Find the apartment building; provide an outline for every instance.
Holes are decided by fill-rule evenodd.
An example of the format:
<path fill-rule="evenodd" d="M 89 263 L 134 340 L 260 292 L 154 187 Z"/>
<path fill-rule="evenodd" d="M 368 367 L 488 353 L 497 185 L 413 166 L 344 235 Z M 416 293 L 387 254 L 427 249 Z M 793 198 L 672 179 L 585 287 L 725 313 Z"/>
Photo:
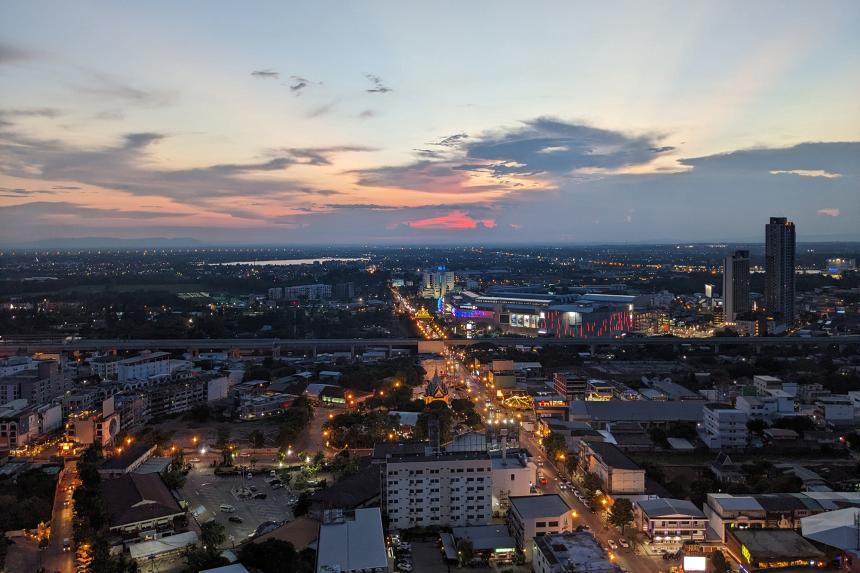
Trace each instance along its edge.
<path fill-rule="evenodd" d="M 65 392 L 71 384 L 71 379 L 66 373 L 60 370 L 59 364 L 55 361 L 37 361 L 31 364 L 31 368 L 19 371 L 14 374 L 0 378 L 0 405 L 20 399 L 25 399 L 31 404 L 41 404 L 46 403 Z"/>
<path fill-rule="evenodd" d="M 702 426 L 699 431 L 699 435 L 703 442 L 711 449 L 741 449 L 747 446 L 748 431 L 746 425 L 748 418 L 747 414 L 727 404 L 717 403 L 707 403 L 703 410 L 703 419 Z"/>
<path fill-rule="evenodd" d="M 448 453 L 396 456 L 390 456 L 385 459 L 385 468 L 382 475 L 383 506 L 392 529 L 407 529 L 411 527 L 485 525 L 491 520 L 492 474 L 492 462 L 487 452 L 454 452 Z"/>
<path fill-rule="evenodd" d="M 504 514 L 509 510 L 511 497 L 531 495 L 531 487 L 536 481 L 536 464 L 528 459 L 524 453 L 510 454 L 506 453 L 503 455 L 491 457 L 492 467 L 491 473 L 492 493 L 492 514 Z"/>
<path fill-rule="evenodd" d="M 155 376 L 169 375 L 171 370 L 170 363 L 170 354 L 166 352 L 145 352 L 135 356 L 122 360 L 117 364 L 116 375 L 118 382 L 125 383 L 134 380 L 145 380 Z"/>
<path fill-rule="evenodd" d="M 559 395 L 564 397 L 568 400 L 581 400 L 585 399 L 587 392 L 587 381 L 584 377 L 572 372 L 557 372 L 553 374 L 553 385 L 555 392 Z"/>

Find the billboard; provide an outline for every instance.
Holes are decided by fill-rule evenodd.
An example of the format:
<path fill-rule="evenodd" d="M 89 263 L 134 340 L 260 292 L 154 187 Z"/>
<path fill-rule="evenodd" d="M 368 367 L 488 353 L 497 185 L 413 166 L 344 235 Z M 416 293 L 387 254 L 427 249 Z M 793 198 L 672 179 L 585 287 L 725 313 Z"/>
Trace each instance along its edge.
<path fill-rule="evenodd" d="M 683 558 L 683 570 L 686 572 L 703 572 L 707 570 L 707 559 L 703 556 L 693 556 L 685 555 Z"/>

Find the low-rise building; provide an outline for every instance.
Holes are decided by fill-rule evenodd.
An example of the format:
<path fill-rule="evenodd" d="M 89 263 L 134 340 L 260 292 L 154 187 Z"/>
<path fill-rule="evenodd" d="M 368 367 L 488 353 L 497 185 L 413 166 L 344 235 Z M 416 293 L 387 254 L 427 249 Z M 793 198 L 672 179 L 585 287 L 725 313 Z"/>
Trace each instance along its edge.
<path fill-rule="evenodd" d="M 143 443 L 137 443 L 127 447 L 119 453 L 108 458 L 103 461 L 98 468 L 98 472 L 104 479 L 108 479 L 120 477 L 125 474 L 133 472 L 147 461 L 154 453 L 157 447 L 155 444 Z"/>
<path fill-rule="evenodd" d="M 741 449 L 747 446 L 748 432 L 746 424 L 748 420 L 747 414 L 727 404 L 717 403 L 709 403 L 704 406 L 702 426 L 699 430 L 700 439 L 711 449 Z"/>
<path fill-rule="evenodd" d="M 741 529 L 781 528 L 796 529 L 801 526 L 801 520 L 806 517 L 851 506 L 860 506 L 860 492 L 800 492 L 794 493 L 735 495 L 723 493 L 708 493 L 703 509 L 709 526 L 721 540 L 725 541 L 727 531 Z"/>
<path fill-rule="evenodd" d="M 704 540 L 708 523 L 707 516 L 690 501 L 677 499 L 659 498 L 635 501 L 635 518 L 637 526 L 655 543 L 675 543 L 687 541 L 694 541 L 699 542 Z"/>
<path fill-rule="evenodd" d="M 819 424 L 836 427 L 847 427 L 853 425 L 855 420 L 854 411 L 854 404 L 851 398 L 846 395 L 833 395 L 819 398 L 815 403 L 815 419 Z"/>
<path fill-rule="evenodd" d="M 519 496 L 510 498 L 510 509 L 507 515 L 508 527 L 519 549 L 523 551 L 527 561 L 531 561 L 534 546 L 533 541 L 536 537 L 572 531 L 572 510 L 558 494 L 532 496 Z"/>
<path fill-rule="evenodd" d="M 533 556 L 532 565 L 535 573 L 617 573 L 618 569 L 612 560 L 600 544 L 591 533 L 587 532 L 568 533 L 544 535 L 534 539 L 532 551 Z"/>
<path fill-rule="evenodd" d="M 587 401 L 575 400 L 570 403 L 569 412 L 569 420 L 587 422 L 594 428 L 598 430 L 604 430 L 613 423 L 624 422 L 634 422 L 642 424 L 646 429 L 657 427 L 667 427 L 670 423 L 682 422 L 701 423 L 703 418 L 704 401 L 659 401 L 641 400 L 629 401 L 621 400 L 599 401 Z"/>
<path fill-rule="evenodd" d="M 108 517 L 108 526 L 110 531 L 121 536 L 125 543 L 162 538 L 177 533 L 177 520 L 185 514 L 158 474 L 143 474 L 129 473 L 114 479 L 102 481 L 102 494 Z"/>
<path fill-rule="evenodd" d="M 596 474 L 601 481 L 603 492 L 610 494 L 637 494 L 645 492 L 645 470 L 633 461 L 616 446 L 609 442 L 583 442 L 580 452 L 579 465 L 583 472 Z"/>
<path fill-rule="evenodd" d="M 729 532 L 726 541 L 726 548 L 733 558 L 748 572 L 797 567 L 806 569 L 813 565 L 824 567 L 825 554 L 796 532 L 791 530 L 751 529 L 746 530 L 734 529 Z"/>
<path fill-rule="evenodd" d="M 385 543 L 380 508 L 363 508 L 350 511 L 333 510 L 325 512 L 320 526 L 315 569 L 317 573 L 382 573 L 388 571 L 388 557 Z"/>

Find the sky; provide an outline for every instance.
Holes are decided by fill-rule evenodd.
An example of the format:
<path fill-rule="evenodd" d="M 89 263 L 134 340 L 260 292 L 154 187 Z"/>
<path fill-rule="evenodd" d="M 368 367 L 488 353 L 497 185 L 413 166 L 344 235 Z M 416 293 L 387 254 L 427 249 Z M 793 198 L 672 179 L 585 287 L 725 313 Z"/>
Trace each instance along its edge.
<path fill-rule="evenodd" d="M 812 2 L 570 2 L 445 1 L 418 3 L 392 1 L 236 2 L 207 1 L 76 2 L 30 0 L 0 3 L 0 245 L 81 237 L 188 238 L 212 244 L 439 244 L 761 241 L 769 216 L 785 216 L 796 222 L 799 241 L 860 240 L 860 3 L 851 0 Z"/>

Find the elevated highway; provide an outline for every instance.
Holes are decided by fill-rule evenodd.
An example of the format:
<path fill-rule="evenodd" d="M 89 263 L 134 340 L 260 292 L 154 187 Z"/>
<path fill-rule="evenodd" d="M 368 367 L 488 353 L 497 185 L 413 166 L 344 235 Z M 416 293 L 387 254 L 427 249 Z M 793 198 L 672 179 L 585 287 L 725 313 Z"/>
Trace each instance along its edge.
<path fill-rule="evenodd" d="M 348 350 L 353 352 L 370 348 L 403 349 L 422 351 L 438 351 L 445 347 L 468 347 L 480 344 L 529 347 L 558 346 L 583 347 L 595 350 L 602 348 L 647 347 L 663 346 L 700 348 L 709 347 L 715 351 L 725 347 L 749 346 L 759 350 L 770 347 L 841 347 L 860 345 L 860 335 L 827 337 L 724 337 L 694 338 L 652 337 L 601 338 L 533 338 L 505 337 L 482 339 L 421 340 L 416 338 L 316 339 L 242 338 L 214 339 L 73 339 L 3 336 L 0 340 L 0 355 L 8 356 L 18 354 L 130 351 L 151 350 L 203 352 L 212 351 L 226 351 L 235 353 L 262 352 L 279 354 L 283 352 Z"/>

